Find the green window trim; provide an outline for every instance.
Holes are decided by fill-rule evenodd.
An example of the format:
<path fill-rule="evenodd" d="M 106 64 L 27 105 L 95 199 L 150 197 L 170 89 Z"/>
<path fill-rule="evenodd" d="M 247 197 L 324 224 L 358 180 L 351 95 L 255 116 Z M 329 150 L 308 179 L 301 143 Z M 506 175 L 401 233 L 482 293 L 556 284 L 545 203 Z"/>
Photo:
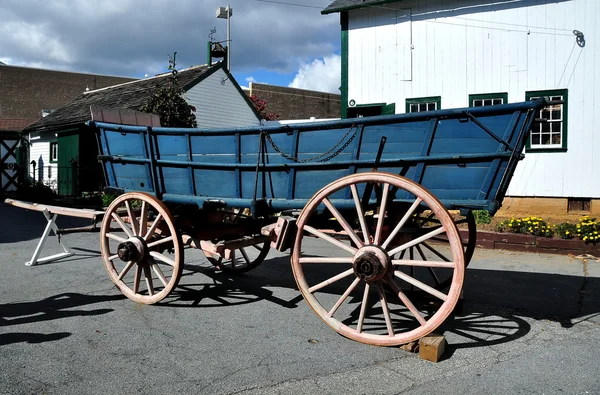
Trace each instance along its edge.
<path fill-rule="evenodd" d="M 442 109 L 441 108 L 441 96 L 430 96 L 430 97 L 408 98 L 406 100 L 405 111 L 406 113 L 410 113 L 410 106 L 411 104 L 432 103 L 436 103 L 436 110 Z"/>
<path fill-rule="evenodd" d="M 568 130 L 568 89 L 557 89 L 553 90 L 526 91 L 525 100 L 531 100 L 532 98 L 546 96 L 562 96 L 564 103 L 562 106 L 562 126 L 561 147 L 546 147 L 540 146 L 536 147 L 532 147 L 531 142 L 531 132 L 527 142 L 525 151 L 531 153 L 548 153 L 567 152 Z"/>
<path fill-rule="evenodd" d="M 502 104 L 507 104 L 508 102 L 508 93 L 506 92 L 500 92 L 498 93 L 474 94 L 469 94 L 468 108 L 469 107 L 473 107 L 473 102 L 474 100 L 478 100 L 495 99 L 500 98 L 503 100 Z"/>
<path fill-rule="evenodd" d="M 55 140 L 49 142 L 49 162 L 52 163 L 57 163 L 58 161 L 58 142 Z M 54 156 L 53 154 L 53 148 L 56 147 L 56 151 Z"/>

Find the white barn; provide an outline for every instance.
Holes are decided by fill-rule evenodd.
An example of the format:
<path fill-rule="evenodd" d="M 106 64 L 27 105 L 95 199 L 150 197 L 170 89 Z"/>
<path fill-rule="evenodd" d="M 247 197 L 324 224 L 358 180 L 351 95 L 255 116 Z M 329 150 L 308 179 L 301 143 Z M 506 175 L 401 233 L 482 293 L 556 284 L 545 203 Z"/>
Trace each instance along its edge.
<path fill-rule="evenodd" d="M 401 1 L 338 0 L 332 2 L 322 13 L 340 13 L 341 27 L 342 77 L 342 116 L 348 117 L 518 102 L 542 95 L 564 100 L 564 104 L 539 113 L 544 122 L 535 123 L 526 151 L 526 158 L 520 162 L 509 188 L 503 207 L 515 214 L 539 215 L 592 213 L 600 216 L 600 183 L 593 181 L 600 179 L 600 120 L 600 80 L 594 76 L 600 65 L 600 35 L 596 26 L 600 16 L 600 4 L 594 0 L 408 0 Z"/>
<path fill-rule="evenodd" d="M 67 104 L 25 128 L 24 133 L 28 134 L 30 142 L 29 160 L 36 162 L 35 172 L 32 164 L 30 168 L 30 177 L 52 187 L 60 194 L 68 195 L 87 190 L 97 190 L 98 184 L 102 182 L 98 169 L 96 157 L 98 152 L 94 135 L 85 124 L 91 118 L 90 107 L 139 110 L 156 88 L 168 84 L 171 73 L 165 73 L 157 76 L 86 92 Z M 221 62 L 210 67 L 206 65 L 193 67 L 178 72 L 177 77 L 178 84 L 184 91 L 183 95 L 187 102 L 194 107 L 198 128 L 240 127 L 260 125 L 260 116 L 241 88 Z M 79 174 L 73 174 L 72 165 L 76 161 Z"/>

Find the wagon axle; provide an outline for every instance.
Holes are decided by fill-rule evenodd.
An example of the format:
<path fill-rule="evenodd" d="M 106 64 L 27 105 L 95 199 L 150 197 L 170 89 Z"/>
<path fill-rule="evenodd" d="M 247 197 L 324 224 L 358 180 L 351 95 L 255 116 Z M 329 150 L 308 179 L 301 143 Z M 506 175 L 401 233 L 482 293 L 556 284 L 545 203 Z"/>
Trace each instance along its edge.
<path fill-rule="evenodd" d="M 370 282 L 381 279 L 385 274 L 390 264 L 390 259 L 387 253 L 379 247 L 370 245 L 359 249 L 355 257 L 353 264 L 353 268 L 355 275 L 365 281 Z"/>
<path fill-rule="evenodd" d="M 143 259 L 145 255 L 146 245 L 144 240 L 140 237 L 135 236 L 124 242 L 119 244 L 117 248 L 117 253 L 120 259 L 125 262 L 133 261 L 135 262 L 139 262 Z"/>

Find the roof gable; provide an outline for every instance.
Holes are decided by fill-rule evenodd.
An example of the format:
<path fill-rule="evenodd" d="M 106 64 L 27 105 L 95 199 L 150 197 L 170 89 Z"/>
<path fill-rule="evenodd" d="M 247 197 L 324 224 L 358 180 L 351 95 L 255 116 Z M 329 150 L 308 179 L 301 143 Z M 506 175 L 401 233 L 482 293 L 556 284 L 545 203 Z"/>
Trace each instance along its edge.
<path fill-rule="evenodd" d="M 157 87 L 168 85 L 171 71 L 154 77 L 134 81 L 86 92 L 47 116 L 28 126 L 24 131 L 31 132 L 46 130 L 58 130 L 68 126 L 86 122 L 90 119 L 90 109 L 91 105 L 107 108 L 115 108 L 139 110 Z M 219 69 L 223 67 L 222 62 L 211 67 L 207 65 L 198 66 L 179 71 L 177 75 L 178 84 L 185 92 Z"/>

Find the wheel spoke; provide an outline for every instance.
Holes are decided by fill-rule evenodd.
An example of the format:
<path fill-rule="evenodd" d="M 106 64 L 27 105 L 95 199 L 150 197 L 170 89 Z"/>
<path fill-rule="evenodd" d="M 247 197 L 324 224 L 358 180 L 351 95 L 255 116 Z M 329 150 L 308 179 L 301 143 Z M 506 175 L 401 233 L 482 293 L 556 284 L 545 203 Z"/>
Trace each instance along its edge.
<path fill-rule="evenodd" d="M 142 271 L 140 266 L 138 263 L 136 266 L 134 280 L 133 288 L 133 292 L 136 294 L 139 293 L 139 288 Z"/>
<path fill-rule="evenodd" d="M 162 283 L 164 287 L 168 287 L 168 281 L 165 276 L 160 267 L 152 258 L 149 258 L 150 264 L 154 272 L 155 272 L 159 279 Z"/>
<path fill-rule="evenodd" d="M 382 245 L 382 248 L 386 249 L 389 244 L 397 235 L 400 230 L 405 224 L 422 201 L 423 199 L 417 198 L 394 229 Z"/>
<path fill-rule="evenodd" d="M 158 252 L 154 251 L 150 251 L 150 255 L 154 258 L 159 260 L 174 267 L 175 267 L 176 262 L 171 259 Z"/>
<path fill-rule="evenodd" d="M 432 267 L 427 267 L 428 270 L 435 283 L 436 287 L 440 287 L 441 282 L 435 271 Z M 420 246 L 421 245 L 416 245 L 415 247 L 419 253 L 420 256 L 423 261 L 427 261 L 428 260 L 422 250 Z M 444 261 L 447 262 L 449 261 Z"/>
<path fill-rule="evenodd" d="M 109 238 L 118 242 L 122 243 L 126 241 L 127 239 L 121 237 L 111 233 L 107 233 L 104 235 Z"/>
<path fill-rule="evenodd" d="M 316 236 L 351 253 L 354 255 L 358 250 L 351 246 L 333 238 L 333 237 L 329 236 L 322 232 L 310 226 L 305 225 L 303 229 Z"/>
<path fill-rule="evenodd" d="M 382 229 L 385 218 L 387 201 L 389 190 L 389 183 L 384 183 L 381 203 L 379 209 L 379 214 L 374 241 L 376 245 L 380 244 L 381 234 Z"/>
<path fill-rule="evenodd" d="M 148 264 L 147 262 L 143 265 L 144 271 L 145 280 L 147 287 L 147 289 L 150 296 L 154 295 L 154 290 L 152 277 L 150 269 Z"/>
<path fill-rule="evenodd" d="M 394 275 L 399 278 L 418 288 L 443 301 L 447 301 L 448 295 L 445 294 L 422 282 L 406 274 L 399 271 L 394 271 Z"/>
<path fill-rule="evenodd" d="M 333 263 L 352 264 L 354 260 L 354 257 L 303 257 L 305 258 L 300 258 L 299 262 L 302 264 L 309 264 L 313 263 L 317 264 L 326 263 Z"/>
<path fill-rule="evenodd" d="M 236 257 L 235 250 L 231 250 L 230 257 L 231 264 L 232 268 L 235 268 L 237 266 L 236 263 Z"/>
<path fill-rule="evenodd" d="M 160 213 L 158 213 L 157 217 L 156 217 L 151 226 L 144 237 L 145 241 L 146 240 L 153 235 L 157 227 L 162 219 L 162 214 Z"/>
<path fill-rule="evenodd" d="M 359 283 L 360 279 L 357 277 L 348 288 L 328 313 L 329 317 L 333 316 L 337 310 L 348 297 L 350 294 Z"/>
<path fill-rule="evenodd" d="M 455 266 L 454 262 L 436 261 L 430 261 L 424 260 L 426 261 L 410 260 L 404 260 L 398 259 L 400 260 L 392 260 L 392 264 L 398 266 L 421 267 L 427 267 L 450 268 L 454 268 Z"/>
<path fill-rule="evenodd" d="M 366 226 L 365 216 L 360 200 L 357 189 L 355 184 L 351 184 L 350 187 L 352 192 L 353 198 L 356 208 L 365 244 L 368 244 L 370 240 L 370 236 L 367 225 Z"/>
<path fill-rule="evenodd" d="M 427 243 L 423 242 L 422 245 L 436 255 L 443 260 L 447 262 L 450 262 L 450 259 L 449 259 L 440 252 L 438 251 Z"/>
<path fill-rule="evenodd" d="M 244 248 L 240 248 L 240 252 L 242 255 L 244 259 L 248 265 L 251 264 L 251 261 L 248 256 Z"/>
<path fill-rule="evenodd" d="M 169 236 L 147 244 L 148 249 L 158 245 L 169 242 L 173 240 L 173 236 Z"/>
<path fill-rule="evenodd" d="M 136 216 L 135 216 L 130 203 L 130 200 L 125 200 L 125 204 L 127 211 L 134 235 L 138 235 L 137 230 L 139 229 L 139 225 Z"/>
<path fill-rule="evenodd" d="M 252 245 L 252 247 L 261 252 L 263 251 L 263 248 L 258 246 L 259 245 Z"/>
<path fill-rule="evenodd" d="M 365 288 L 360 312 L 357 327 L 357 332 L 361 334 L 362 330 L 363 324 L 368 301 L 370 287 L 370 283 L 365 283 Z"/>
<path fill-rule="evenodd" d="M 324 287 L 334 283 L 339 280 L 349 276 L 353 274 L 354 270 L 351 268 L 337 275 L 314 286 L 309 288 L 308 290 L 311 294 L 318 290 Z"/>
<path fill-rule="evenodd" d="M 441 228 L 434 230 L 424 235 L 410 241 L 389 251 L 389 255 L 392 256 L 397 253 L 408 248 L 421 243 L 424 241 L 444 232 L 445 230 L 444 228 Z"/>
<path fill-rule="evenodd" d="M 140 222 L 138 235 L 140 236 L 144 235 L 147 230 L 148 212 L 148 205 L 146 201 L 143 201 L 142 203 L 140 217 Z"/>
<path fill-rule="evenodd" d="M 333 205 L 329 200 L 330 199 L 324 198 L 323 202 L 343 228 L 358 248 L 362 247 L 364 244 L 358 237 L 354 231 L 342 215 Z"/>
<path fill-rule="evenodd" d="M 113 261 L 118 258 L 119 258 L 118 254 L 114 254 L 116 255 L 109 256 L 108 259 L 108 260 L 112 262 Z"/>
<path fill-rule="evenodd" d="M 419 322 L 422 326 L 426 324 L 426 320 L 421 313 L 414 305 L 410 300 L 400 289 L 392 277 L 385 281 L 392 289 L 396 294 L 401 301 L 408 309 Z"/>
<path fill-rule="evenodd" d="M 113 212 L 112 214 L 112 218 L 118 223 L 122 230 L 126 233 L 128 237 L 133 237 L 133 235 L 130 229 L 120 217 L 120 216 Z"/>
<path fill-rule="evenodd" d="M 385 320 L 388 331 L 389 336 L 394 336 L 394 332 L 391 320 L 391 318 L 386 296 L 380 281 L 379 280 L 376 284 L 377 289 L 380 297 L 380 301 L 384 315 Z"/>
<path fill-rule="evenodd" d="M 118 279 L 120 282 L 129 271 L 133 266 L 136 263 L 133 261 L 129 261 L 126 265 L 125 267 L 118 276 Z"/>

